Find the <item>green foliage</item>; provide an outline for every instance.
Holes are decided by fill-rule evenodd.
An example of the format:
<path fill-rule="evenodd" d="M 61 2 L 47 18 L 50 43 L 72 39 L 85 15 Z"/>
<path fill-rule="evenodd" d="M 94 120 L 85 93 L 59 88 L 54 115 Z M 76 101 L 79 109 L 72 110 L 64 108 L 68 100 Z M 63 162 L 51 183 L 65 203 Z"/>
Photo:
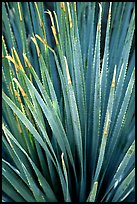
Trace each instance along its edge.
<path fill-rule="evenodd" d="M 6 3 L 2 2 L 2 9 L 2 100 L 2 146 L 3 150 L 2 167 L 2 178 L 3 202 L 69 202 L 73 201 L 100 202 L 111 202 L 134 201 L 135 157 L 135 118 L 134 114 L 135 88 L 135 48 L 134 44 L 135 16 L 134 2 L 116 2 L 112 3 L 106 2 L 99 3 L 95 2 L 54 2 L 50 4 L 45 4 L 41 2 L 12 2 Z M 45 7 L 49 5 L 55 11 L 50 11 Z"/>

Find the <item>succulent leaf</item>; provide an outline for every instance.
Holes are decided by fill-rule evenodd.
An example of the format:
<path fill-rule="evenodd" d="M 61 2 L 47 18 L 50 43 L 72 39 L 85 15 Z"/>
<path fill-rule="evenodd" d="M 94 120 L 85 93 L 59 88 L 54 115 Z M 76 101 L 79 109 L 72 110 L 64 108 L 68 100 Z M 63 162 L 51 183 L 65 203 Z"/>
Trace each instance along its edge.
<path fill-rule="evenodd" d="M 24 2 L 2 2 L 2 9 L 2 192 L 2 202 L 85 202 L 116 202 L 135 201 L 135 84 L 135 6 L 133 2 Z"/>

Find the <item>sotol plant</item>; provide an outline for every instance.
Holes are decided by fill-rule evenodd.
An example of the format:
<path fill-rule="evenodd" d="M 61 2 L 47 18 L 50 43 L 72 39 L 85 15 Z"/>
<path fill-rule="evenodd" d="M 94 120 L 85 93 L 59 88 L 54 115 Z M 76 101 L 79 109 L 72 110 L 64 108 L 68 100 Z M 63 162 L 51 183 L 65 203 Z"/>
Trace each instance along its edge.
<path fill-rule="evenodd" d="M 135 120 L 134 113 L 135 87 L 134 83 L 135 73 L 134 66 L 135 62 L 134 31 L 135 15 L 134 2 L 99 3 L 95 2 L 66 2 L 46 4 L 39 2 L 26 2 L 22 3 L 10 2 L 2 4 L 2 85 L 3 89 L 2 116 L 3 123 L 2 130 L 3 157 L 2 162 L 2 179 L 3 201 L 24 202 L 51 202 L 64 201 L 111 202 L 134 201 L 134 152 L 135 148 L 134 138 Z M 46 6 L 50 6 L 54 11 L 47 10 Z"/>

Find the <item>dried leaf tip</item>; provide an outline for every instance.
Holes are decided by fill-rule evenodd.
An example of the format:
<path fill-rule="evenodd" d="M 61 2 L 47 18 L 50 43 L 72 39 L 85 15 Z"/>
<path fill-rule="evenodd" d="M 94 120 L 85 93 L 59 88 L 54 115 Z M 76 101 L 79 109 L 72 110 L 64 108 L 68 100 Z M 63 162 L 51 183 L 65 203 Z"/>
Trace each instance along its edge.
<path fill-rule="evenodd" d="M 52 26 L 51 27 L 53 34 L 53 35 L 55 39 L 56 45 L 58 45 L 57 33 L 56 30 L 53 18 L 51 11 L 47 10 L 47 11 L 44 12 L 48 14 L 49 14 L 51 20 Z M 54 15 L 55 15 L 55 14 L 54 13 Z"/>
<path fill-rule="evenodd" d="M 25 72 L 22 65 L 19 57 L 17 52 L 15 48 L 13 46 L 13 52 L 16 58 L 20 69 L 24 72 Z"/>
<path fill-rule="evenodd" d="M 43 23 L 41 19 L 40 13 L 38 7 L 37 2 L 34 2 L 34 4 L 36 8 L 38 14 L 39 22 L 40 20 L 40 25 L 43 29 Z"/>
<path fill-rule="evenodd" d="M 18 8 L 20 20 L 22 23 L 22 17 L 20 4 L 18 1 L 17 6 L 18 4 Z"/>
<path fill-rule="evenodd" d="M 65 3 L 64 2 L 60 2 L 60 8 L 65 12 L 66 12 Z"/>
<path fill-rule="evenodd" d="M 14 58 L 9 55 L 5 56 L 5 58 L 12 62 L 15 66 L 17 72 L 18 70 L 19 69 L 20 69 L 19 65 L 16 63 Z"/>
<path fill-rule="evenodd" d="M 58 19 L 57 15 L 55 11 L 53 11 L 55 17 L 57 28 L 58 34 L 59 32 L 59 28 Z"/>
<path fill-rule="evenodd" d="M 108 19 L 112 18 L 111 17 L 111 14 L 112 2 L 110 2 L 109 10 L 108 15 Z"/>
<path fill-rule="evenodd" d="M 49 47 L 47 41 L 41 38 L 40 36 L 36 34 L 35 37 L 41 41 L 47 48 Z"/>
<path fill-rule="evenodd" d="M 25 53 L 23 53 L 24 61 L 27 67 L 29 68 L 33 67 L 32 66 Z"/>
<path fill-rule="evenodd" d="M 2 34 L 2 43 L 4 43 L 4 36 Z"/>
<path fill-rule="evenodd" d="M 96 180 L 93 185 L 92 189 L 88 197 L 87 202 L 94 202 L 95 200 L 98 187 L 98 183 Z"/>
<path fill-rule="evenodd" d="M 56 45 L 60 44 L 58 42 L 57 35 L 55 27 L 51 26 L 52 31 L 55 39 Z"/>
<path fill-rule="evenodd" d="M 70 28 L 72 28 L 72 19 L 70 9 L 69 2 L 67 2 L 68 12 L 69 18 Z"/>
<path fill-rule="evenodd" d="M 72 84 L 71 81 L 69 70 L 67 60 L 65 56 L 64 57 L 66 67 L 66 71 L 68 80 L 68 85 L 71 85 Z"/>
<path fill-rule="evenodd" d="M 109 112 L 107 113 L 106 126 L 104 130 L 104 135 L 107 136 L 108 132 L 109 119 Z"/>
<path fill-rule="evenodd" d="M 53 18 L 52 14 L 50 10 L 46 10 L 48 11 L 43 12 L 49 14 L 51 21 L 53 27 L 55 27 Z"/>
<path fill-rule="evenodd" d="M 40 12 L 38 7 L 37 2 L 34 2 L 38 16 L 41 28 L 42 28 L 43 33 L 45 40 L 46 38 L 46 33 L 44 24 L 41 18 Z"/>
<path fill-rule="evenodd" d="M 27 96 L 25 92 L 19 83 L 16 78 L 13 78 L 13 80 L 17 85 L 23 97 L 26 97 Z"/>
<path fill-rule="evenodd" d="M 17 96 L 18 101 L 21 105 L 22 102 L 19 94 L 15 89 L 15 96 Z"/>
<path fill-rule="evenodd" d="M 102 11 L 102 7 L 100 2 L 99 5 L 99 16 L 97 28 L 98 28 L 98 32 L 102 31 L 101 30 L 101 23 Z"/>
<path fill-rule="evenodd" d="M 64 153 L 61 154 L 62 166 L 64 167 L 65 166 L 64 157 Z"/>
<path fill-rule="evenodd" d="M 99 3 L 100 13 L 102 13 L 102 7 L 101 3 Z"/>
<path fill-rule="evenodd" d="M 39 58 L 40 56 L 40 50 L 37 43 L 35 36 L 33 37 L 31 37 L 31 38 L 34 43 L 35 44 L 38 56 Z"/>
<path fill-rule="evenodd" d="M 76 2 L 74 2 L 74 10 L 76 13 Z"/>
<path fill-rule="evenodd" d="M 33 82 L 32 79 L 32 74 L 30 72 L 30 81 Z"/>
<path fill-rule="evenodd" d="M 2 123 L 2 129 L 5 130 L 5 125 L 6 124 Z"/>
<path fill-rule="evenodd" d="M 37 2 L 34 2 L 34 4 L 36 8 L 38 15 L 38 16 L 40 20 L 40 15 L 38 7 Z"/>
<path fill-rule="evenodd" d="M 10 81 L 9 88 L 9 89 L 13 96 L 13 94 L 12 85 Z"/>
<path fill-rule="evenodd" d="M 113 76 L 112 83 L 111 87 L 114 88 L 115 87 L 115 83 L 116 73 L 116 66 L 115 64 L 114 72 Z"/>
<path fill-rule="evenodd" d="M 19 132 L 22 133 L 22 130 L 20 125 L 19 120 L 17 116 L 17 114 L 15 117 L 16 119 Z"/>

